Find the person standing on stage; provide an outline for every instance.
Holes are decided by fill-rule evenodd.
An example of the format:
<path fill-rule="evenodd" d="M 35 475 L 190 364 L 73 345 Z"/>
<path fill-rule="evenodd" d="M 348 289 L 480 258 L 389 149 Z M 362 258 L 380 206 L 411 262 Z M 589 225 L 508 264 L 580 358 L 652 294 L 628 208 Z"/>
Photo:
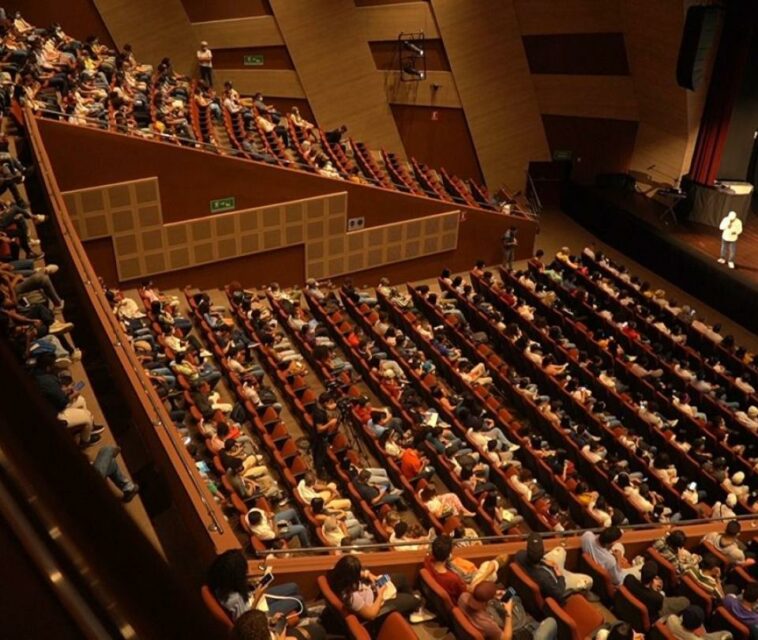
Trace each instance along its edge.
<path fill-rule="evenodd" d="M 722 236 L 720 256 L 718 261 L 721 265 L 727 262 L 730 269 L 734 269 L 735 265 L 734 261 L 736 254 L 736 247 L 737 241 L 743 230 L 742 222 L 737 216 L 736 211 L 730 211 L 727 216 L 721 220 L 719 227 L 722 232 Z"/>
<path fill-rule="evenodd" d="M 518 244 L 517 233 L 517 229 L 515 226 L 511 226 L 503 235 L 501 240 L 503 251 L 503 265 L 510 271 L 513 267 L 513 262 L 516 248 Z"/>

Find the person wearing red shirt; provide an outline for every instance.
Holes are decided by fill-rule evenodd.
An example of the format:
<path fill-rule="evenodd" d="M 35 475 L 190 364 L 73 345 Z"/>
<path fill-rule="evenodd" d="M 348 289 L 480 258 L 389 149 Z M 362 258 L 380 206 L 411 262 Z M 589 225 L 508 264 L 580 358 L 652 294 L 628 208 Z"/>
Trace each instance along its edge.
<path fill-rule="evenodd" d="M 452 552 L 452 541 L 450 537 L 446 536 L 438 536 L 432 543 L 430 555 L 426 556 L 424 563 L 425 568 L 439 585 L 443 589 L 447 592 L 453 603 L 457 603 L 459 596 L 468 590 L 468 586 L 464 580 L 456 573 L 448 568 L 447 564 Z"/>

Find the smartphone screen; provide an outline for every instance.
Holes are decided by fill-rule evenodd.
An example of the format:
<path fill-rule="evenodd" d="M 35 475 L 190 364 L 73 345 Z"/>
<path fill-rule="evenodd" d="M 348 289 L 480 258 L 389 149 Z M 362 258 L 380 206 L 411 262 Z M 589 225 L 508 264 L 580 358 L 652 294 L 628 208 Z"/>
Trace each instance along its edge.
<path fill-rule="evenodd" d="M 274 577 L 273 573 L 266 573 L 261 579 L 257 586 L 267 587 L 274 579 Z"/>
<path fill-rule="evenodd" d="M 76 392 L 80 392 L 85 386 L 85 382 L 81 381 L 79 381 L 74 385 L 74 389 Z"/>
<path fill-rule="evenodd" d="M 516 591 L 513 587 L 509 587 L 505 592 L 501 600 L 504 604 L 508 602 L 516 595 Z"/>
<path fill-rule="evenodd" d="M 377 579 L 375 585 L 376 583 L 377 588 L 380 588 L 386 584 L 390 581 L 390 577 L 388 574 L 384 574 Z"/>

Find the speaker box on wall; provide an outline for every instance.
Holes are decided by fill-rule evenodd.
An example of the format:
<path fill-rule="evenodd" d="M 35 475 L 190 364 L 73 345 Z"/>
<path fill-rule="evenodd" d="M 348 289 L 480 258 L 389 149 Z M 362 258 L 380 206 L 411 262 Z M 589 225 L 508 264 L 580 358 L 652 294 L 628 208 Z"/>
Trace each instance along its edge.
<path fill-rule="evenodd" d="M 684 27 L 677 64 L 677 85 L 690 90 L 696 90 L 701 83 L 705 74 L 709 52 L 713 44 L 718 26 L 720 8 L 713 6 L 694 6 L 688 10 Z"/>

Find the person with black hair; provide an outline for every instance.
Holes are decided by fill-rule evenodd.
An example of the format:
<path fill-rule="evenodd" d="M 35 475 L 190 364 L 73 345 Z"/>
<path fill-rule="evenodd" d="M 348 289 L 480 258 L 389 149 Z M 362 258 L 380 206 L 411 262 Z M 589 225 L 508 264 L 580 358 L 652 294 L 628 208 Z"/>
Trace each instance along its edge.
<path fill-rule="evenodd" d="M 639 578 L 635 575 L 627 575 L 623 583 L 630 593 L 644 604 L 647 609 L 651 623 L 662 617 L 680 613 L 689 606 L 690 602 L 686 597 L 666 596 L 663 590 L 663 583 L 658 574 L 659 570 L 657 563 L 649 559 L 642 567 Z"/>
<path fill-rule="evenodd" d="M 538 586 L 543 597 L 551 597 L 562 603 L 571 595 L 578 592 L 589 592 L 594 582 L 590 576 L 569 571 L 565 568 L 566 550 L 561 545 L 554 548 L 546 554 L 542 537 L 534 533 L 529 535 L 525 549 L 516 553 L 515 560 Z M 589 599 L 596 600 L 591 594 Z"/>
<path fill-rule="evenodd" d="M 518 245 L 518 231 L 515 226 L 511 226 L 506 230 L 501 239 L 503 254 L 503 266 L 512 272 L 516 248 Z"/>
<path fill-rule="evenodd" d="M 611 526 L 596 534 L 592 531 L 585 531 L 581 537 L 582 550 L 593 558 L 593 560 L 608 571 L 614 584 L 619 585 L 623 583 L 626 575 L 633 574 L 639 577 L 640 566 L 628 566 L 628 562 L 615 545 L 622 536 L 621 530 L 616 526 Z"/>
<path fill-rule="evenodd" d="M 319 473 L 324 473 L 327 468 L 327 450 L 332 437 L 336 434 L 340 420 L 339 412 L 335 398 L 330 392 L 323 392 L 318 399 L 318 403 L 313 407 L 312 414 L 314 432 L 311 438 L 311 451 L 315 470 Z"/>
<path fill-rule="evenodd" d="M 423 601 L 413 594 L 406 578 L 401 574 L 388 575 L 389 580 L 377 585 L 380 577 L 363 568 L 359 558 L 354 555 L 347 555 L 340 558 L 326 576 L 329 587 L 348 609 L 364 622 L 368 622 L 370 627 L 374 632 L 380 628 L 382 620 L 390 613 L 396 611 L 409 618 L 412 623 L 422 622 L 434 618 L 434 614 L 423 609 Z"/>
<path fill-rule="evenodd" d="M 758 638 L 758 582 L 749 582 L 745 588 L 741 596 L 733 594 L 729 594 L 724 598 L 723 603 L 724 608 L 736 618 L 740 622 L 748 627 L 750 631 L 751 638 Z"/>
<path fill-rule="evenodd" d="M 289 583 L 273 586 L 261 586 L 260 581 L 253 585 L 248 581 L 248 562 L 242 551 L 236 549 L 227 551 L 216 557 L 210 567 L 207 578 L 207 585 L 221 605 L 235 622 L 244 612 L 259 608 L 264 598 L 270 616 L 279 613 L 286 615 L 295 612 L 305 613 L 305 604 L 296 584 Z"/>
<path fill-rule="evenodd" d="M 667 618 L 665 622 L 666 628 L 676 640 L 732 640 L 732 634 L 727 631 L 719 631 L 707 632 L 704 626 L 705 616 L 702 608 L 695 605 L 691 605 L 684 610 L 680 615 L 672 615 Z"/>
<path fill-rule="evenodd" d="M 739 564 L 751 565 L 755 563 L 755 559 L 746 557 L 745 546 L 739 538 L 741 530 L 740 521 L 734 520 L 728 522 L 723 533 L 713 532 L 706 534 L 703 538 L 703 542 L 707 542 L 711 544 L 733 562 Z"/>
<path fill-rule="evenodd" d="M 721 579 L 722 573 L 722 563 L 714 554 L 708 553 L 701 560 L 698 566 L 690 567 L 684 574 L 697 584 L 701 589 L 715 599 L 720 599 L 724 597 L 726 591 Z"/>
<path fill-rule="evenodd" d="M 675 567 L 677 573 L 682 574 L 694 567 L 696 567 L 701 560 L 701 556 L 688 550 L 685 546 L 686 540 L 686 534 L 681 530 L 673 530 L 666 536 L 655 541 L 653 548 L 657 550 L 663 557 Z"/>

